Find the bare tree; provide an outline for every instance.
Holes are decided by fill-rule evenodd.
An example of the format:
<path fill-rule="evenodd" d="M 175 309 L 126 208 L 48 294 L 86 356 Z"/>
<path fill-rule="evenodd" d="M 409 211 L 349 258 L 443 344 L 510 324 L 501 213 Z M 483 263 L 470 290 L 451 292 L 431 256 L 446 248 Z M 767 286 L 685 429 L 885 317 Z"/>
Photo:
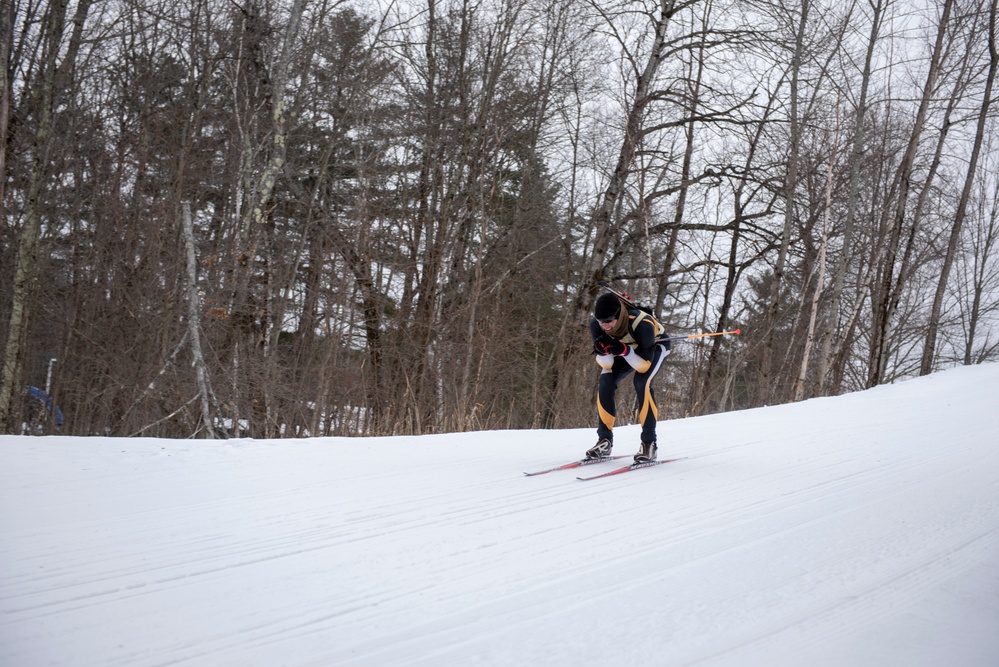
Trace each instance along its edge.
<path fill-rule="evenodd" d="M 995 178 L 995 155 L 983 156 L 986 161 L 978 175 L 978 190 L 975 202 L 974 218 L 977 223 L 971 231 L 968 252 L 961 263 L 964 270 L 963 280 L 959 281 L 957 288 L 960 294 L 961 320 L 963 339 L 962 363 L 970 365 L 994 358 L 999 351 L 999 342 L 988 328 L 982 331 L 985 322 L 999 314 L 999 300 L 993 296 L 999 281 L 999 262 L 996 257 L 999 246 L 999 190 Z M 986 140 L 986 145 L 994 145 Z M 984 340 L 979 339 L 984 332 Z"/>
<path fill-rule="evenodd" d="M 830 310 L 821 334 L 821 351 L 819 355 L 817 373 L 820 393 L 827 390 L 832 357 L 837 356 L 845 342 L 839 334 L 838 324 L 842 307 L 843 291 L 853 247 L 861 183 L 861 163 L 865 159 L 867 130 L 868 100 L 873 69 L 873 60 L 877 43 L 880 39 L 885 13 L 890 0 L 875 0 L 869 4 L 871 11 L 870 24 L 860 81 L 860 89 L 855 107 L 851 147 L 848 165 L 849 177 L 845 218 L 843 225 L 843 249 L 835 263 L 829 297 Z"/>
<path fill-rule="evenodd" d="M 15 19 L 14 2 L 8 2 L 0 10 L 0 217 L 4 216 L 4 206 L 7 177 L 7 142 L 10 114 L 12 83 L 10 76 L 10 63 Z"/>
<path fill-rule="evenodd" d="M 671 412 L 691 414 L 849 390 L 919 372 L 924 355 L 933 366 L 996 356 L 992 129 L 995 44 L 984 54 L 986 17 L 995 0 L 946 0 L 930 11 L 910 0 L 787 5 L 773 0 L 655 0 L 579 3 L 572 0 L 431 0 L 387 6 L 383 13 L 339 0 L 237 3 L 220 10 L 208 0 L 101 3 L 15 2 L 2 4 L 0 106 L 0 285 L 3 429 L 19 428 L 20 390 L 53 364 L 52 395 L 66 414 L 66 432 L 183 437 L 209 432 L 266 436 L 422 432 L 484 428 L 582 426 L 591 422 L 593 377 L 584 323 L 599 280 L 610 279 L 655 305 L 674 333 L 743 329 L 743 334 L 676 347 L 660 383 Z M 894 26 L 915 16 L 928 26 L 930 48 L 919 58 L 926 35 Z M 937 339 L 927 346 L 927 312 Z M 951 186 L 945 176 L 959 171 L 965 180 Z"/>
<path fill-rule="evenodd" d="M 25 217 L 19 240 L 17 257 L 14 268 L 13 292 L 0 383 L 0 429 L 12 431 L 19 415 L 13 400 L 21 383 L 24 344 L 28 333 L 29 305 L 35 285 L 38 249 L 42 225 L 40 205 L 43 190 L 49 177 L 49 153 L 52 143 L 53 107 L 56 96 L 70 83 L 77 47 L 72 43 L 64 60 L 59 64 L 68 1 L 56 0 L 49 5 L 44 27 L 44 38 L 34 110 L 35 124 L 32 146 L 32 162 L 25 202 Z M 77 27 L 82 26 L 90 6 L 89 0 L 84 0 L 77 7 L 74 23 Z M 76 30 L 73 34 L 78 41 L 80 32 Z"/>
<path fill-rule="evenodd" d="M 890 280 L 902 228 L 905 222 L 906 207 L 912 186 L 913 174 L 917 153 L 930 105 L 934 97 L 938 82 L 949 23 L 955 0 L 945 0 L 937 26 L 936 34 L 919 105 L 909 135 L 909 139 L 901 161 L 895 172 L 888 198 L 891 204 L 883 209 L 882 235 L 886 240 L 879 254 L 889 258 L 888 270 L 885 276 Z M 873 304 L 876 317 L 871 361 L 868 368 L 868 386 L 874 386 L 880 383 L 886 365 L 889 298 L 883 292 L 877 303 Z"/>
<path fill-rule="evenodd" d="M 834 173 L 838 153 L 839 129 L 838 122 L 835 131 L 832 151 L 827 166 L 825 189 L 825 205 L 822 215 L 820 246 L 813 291 L 808 314 L 808 323 L 805 336 L 805 343 L 801 358 L 801 363 L 794 389 L 794 400 L 799 401 L 804 398 L 812 347 L 814 341 L 820 302 L 824 287 L 826 268 L 826 260 L 828 247 Z M 837 121 L 839 103 L 837 99 Z"/>
<path fill-rule="evenodd" d="M 200 314 L 202 305 L 197 286 L 195 244 L 191 210 L 188 202 L 183 202 L 182 207 L 182 230 L 186 255 L 186 294 L 188 305 L 188 325 L 187 338 L 190 343 L 197 381 L 197 390 L 201 411 L 201 428 L 209 439 L 215 439 L 215 429 L 213 424 L 215 412 L 210 405 L 217 402 L 211 389 L 207 368 L 201 346 L 201 325 Z"/>
<path fill-rule="evenodd" d="M 999 52 L 997 48 L 996 24 L 997 2 L 992 0 L 989 11 L 987 39 L 989 62 L 982 102 L 979 109 L 975 136 L 964 182 L 957 208 L 932 306 L 920 367 L 920 375 L 926 375 L 932 370 L 943 301 L 955 257 L 973 186 L 976 175 L 990 109 L 993 103 L 992 92 L 999 63 Z"/>

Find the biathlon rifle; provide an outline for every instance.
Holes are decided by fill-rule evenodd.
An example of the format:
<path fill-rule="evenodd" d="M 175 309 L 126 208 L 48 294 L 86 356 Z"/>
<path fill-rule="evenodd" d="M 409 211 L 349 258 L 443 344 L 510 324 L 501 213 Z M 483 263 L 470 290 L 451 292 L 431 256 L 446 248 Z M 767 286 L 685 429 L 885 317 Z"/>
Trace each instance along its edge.
<path fill-rule="evenodd" d="M 650 307 L 640 305 L 627 293 L 622 290 L 611 287 L 607 281 L 600 281 L 598 285 L 614 294 L 624 302 L 627 307 L 641 310 L 654 317 L 656 317 Z M 740 328 L 735 330 L 679 336 L 671 336 L 658 338 L 656 342 L 669 341 L 688 341 L 717 336 L 726 335 L 737 335 L 741 333 Z"/>

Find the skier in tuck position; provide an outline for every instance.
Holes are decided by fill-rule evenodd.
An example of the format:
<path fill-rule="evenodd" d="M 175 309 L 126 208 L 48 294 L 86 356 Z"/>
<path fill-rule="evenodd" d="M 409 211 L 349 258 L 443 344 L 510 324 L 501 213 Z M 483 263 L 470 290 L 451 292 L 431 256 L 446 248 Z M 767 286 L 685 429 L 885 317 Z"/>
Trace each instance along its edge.
<path fill-rule="evenodd" d="M 656 431 L 658 413 L 652 383 L 670 349 L 670 340 L 656 341 L 663 333 L 658 322 L 644 310 L 629 307 L 616 294 L 608 292 L 597 298 L 590 327 L 596 359 L 601 368 L 597 402 L 598 424 L 596 445 L 586 452 L 586 459 L 602 458 L 610 455 L 613 444 L 613 429 L 616 413 L 615 393 L 619 384 L 630 374 L 634 373 L 633 382 L 637 397 L 638 417 L 642 425 L 641 447 L 634 457 L 635 464 L 655 461 L 657 456 Z"/>

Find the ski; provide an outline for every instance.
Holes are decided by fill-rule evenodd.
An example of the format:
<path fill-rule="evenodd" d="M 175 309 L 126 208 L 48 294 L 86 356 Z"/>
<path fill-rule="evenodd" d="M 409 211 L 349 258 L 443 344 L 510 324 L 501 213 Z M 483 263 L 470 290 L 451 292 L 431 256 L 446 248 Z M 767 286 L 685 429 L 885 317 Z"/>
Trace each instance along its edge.
<path fill-rule="evenodd" d="M 585 481 L 593 480 L 616 475 L 643 468 L 651 467 L 667 463 L 686 459 L 687 457 L 674 458 L 654 461 L 643 463 L 636 463 L 601 474 L 588 477 L 577 477 L 578 480 Z"/>
<path fill-rule="evenodd" d="M 533 476 L 545 474 L 556 471 L 576 468 L 596 463 L 624 458 L 627 458 L 631 455 L 614 455 L 595 459 L 584 459 L 568 463 L 548 469 L 534 472 L 524 472 L 524 476 Z"/>

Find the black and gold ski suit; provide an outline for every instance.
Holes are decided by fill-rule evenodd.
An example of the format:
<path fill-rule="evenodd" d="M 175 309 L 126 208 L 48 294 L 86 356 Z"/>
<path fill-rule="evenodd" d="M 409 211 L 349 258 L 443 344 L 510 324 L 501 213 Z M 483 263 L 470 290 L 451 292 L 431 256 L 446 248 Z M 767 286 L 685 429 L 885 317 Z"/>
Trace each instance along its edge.
<path fill-rule="evenodd" d="M 625 377 L 634 372 L 633 382 L 637 399 L 638 420 L 642 425 L 641 441 L 648 443 L 656 441 L 656 427 L 658 412 L 652 383 L 670 349 L 669 341 L 656 342 L 658 332 L 654 321 L 642 311 L 635 309 L 627 309 L 629 321 L 626 331 L 620 336 L 612 336 L 604 332 L 595 318 L 590 322 L 590 330 L 593 342 L 617 340 L 626 343 L 631 349 L 625 356 L 597 355 L 596 359 L 602 370 L 600 375 L 597 401 L 598 423 L 597 433 L 599 438 L 613 439 L 612 432 L 616 418 L 615 394 L 618 386 Z"/>

